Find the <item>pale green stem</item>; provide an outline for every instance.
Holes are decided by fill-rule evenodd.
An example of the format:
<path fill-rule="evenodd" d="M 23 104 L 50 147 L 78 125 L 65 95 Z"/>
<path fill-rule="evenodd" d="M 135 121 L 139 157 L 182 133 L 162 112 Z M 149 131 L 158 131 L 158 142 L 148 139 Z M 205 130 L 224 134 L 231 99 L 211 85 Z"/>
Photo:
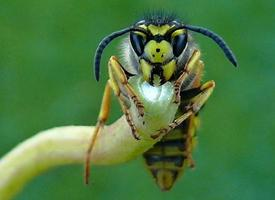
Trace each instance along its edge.
<path fill-rule="evenodd" d="M 0 160 L 0 194 L 1 200 L 5 200 L 10 199 L 19 192 L 28 181 L 43 172 L 53 167 L 68 164 L 83 164 L 88 144 L 93 133 L 93 127 L 83 126 L 67 126 L 50 129 L 42 132 L 23 142 L 17 146 Z M 124 117 L 122 117 L 110 126 L 106 126 L 98 138 L 91 156 L 91 161 L 92 165 L 109 165 L 124 162 L 133 158 L 150 148 L 155 142 L 157 142 L 147 137 L 143 138 L 140 140 L 135 140 L 132 135 L 129 127 Z"/>

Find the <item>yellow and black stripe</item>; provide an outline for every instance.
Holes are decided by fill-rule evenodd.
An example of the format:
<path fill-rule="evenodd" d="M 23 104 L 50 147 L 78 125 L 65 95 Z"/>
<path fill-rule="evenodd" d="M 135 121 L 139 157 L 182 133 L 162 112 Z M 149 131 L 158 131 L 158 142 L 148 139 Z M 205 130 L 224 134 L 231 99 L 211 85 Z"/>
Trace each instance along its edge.
<path fill-rule="evenodd" d="M 194 167 L 194 162 L 192 158 L 192 152 L 196 145 L 197 141 L 196 135 L 196 131 L 199 125 L 199 119 L 197 113 L 192 115 L 186 120 L 181 124 L 172 130 L 157 143 L 153 147 L 143 154 L 147 167 L 155 179 L 157 184 L 161 190 L 166 191 L 170 190 L 177 179 L 183 172 L 185 167 Z M 189 76 L 188 81 L 183 83 L 183 88 L 191 88 L 187 90 L 181 91 L 181 99 L 180 103 L 179 110 L 176 117 L 181 115 L 187 111 L 186 109 L 193 99 L 195 97 L 202 91 L 200 90 L 201 84 L 201 80 L 203 68 L 203 65 L 201 65 L 198 72 L 193 76 L 192 72 Z"/>
<path fill-rule="evenodd" d="M 171 188 L 178 177 L 182 174 L 184 167 L 193 167 L 194 163 L 192 159 L 192 151 L 195 146 L 196 142 L 196 136 L 195 132 L 198 122 L 198 118 L 194 115 L 190 117 L 179 126 L 166 135 L 162 140 L 155 144 L 153 148 L 144 153 L 144 157 L 149 170 L 152 174 L 155 179 L 157 184 L 163 191 L 167 191 Z"/>

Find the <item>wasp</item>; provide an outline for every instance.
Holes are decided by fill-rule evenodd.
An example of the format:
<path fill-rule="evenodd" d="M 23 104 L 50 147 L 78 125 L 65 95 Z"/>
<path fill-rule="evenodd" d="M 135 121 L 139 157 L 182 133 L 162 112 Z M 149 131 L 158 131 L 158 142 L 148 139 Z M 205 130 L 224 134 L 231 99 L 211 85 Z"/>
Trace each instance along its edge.
<path fill-rule="evenodd" d="M 123 56 L 120 61 L 115 55 L 110 58 L 108 63 L 109 79 L 106 84 L 102 102 L 101 108 L 95 130 L 95 135 L 91 140 L 86 156 L 86 182 L 88 184 L 90 156 L 97 136 L 103 128 L 108 116 L 110 108 L 110 102 L 111 90 L 116 95 L 131 131 L 133 138 L 137 140 L 155 140 L 154 146 L 143 154 L 147 167 L 156 181 L 161 190 L 166 191 L 170 189 L 186 167 L 194 167 L 194 162 L 192 158 L 192 152 L 196 144 L 196 130 L 198 126 L 198 114 L 214 90 L 215 84 L 214 80 L 202 83 L 202 78 L 204 66 L 198 46 L 192 37 L 191 32 L 199 33 L 213 40 L 221 49 L 229 61 L 235 66 L 237 66 L 237 61 L 233 53 L 222 37 L 210 30 L 202 27 L 186 24 L 171 15 L 153 13 L 146 16 L 129 27 L 123 29 L 112 33 L 104 38 L 99 44 L 96 50 L 94 60 L 94 67 L 95 77 L 98 82 L 100 75 L 100 62 L 103 51 L 108 44 L 114 39 L 123 35 L 128 34 L 122 44 L 122 50 Z"/>

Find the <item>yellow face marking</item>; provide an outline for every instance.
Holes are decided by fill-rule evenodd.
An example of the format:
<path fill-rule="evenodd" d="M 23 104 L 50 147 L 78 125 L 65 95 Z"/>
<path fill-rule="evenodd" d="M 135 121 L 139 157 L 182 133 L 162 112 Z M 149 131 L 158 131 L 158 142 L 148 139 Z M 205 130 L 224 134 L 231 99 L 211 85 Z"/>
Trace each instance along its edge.
<path fill-rule="evenodd" d="M 140 25 L 139 27 L 144 29 L 147 30 L 147 26 L 143 24 L 144 25 Z"/>
<path fill-rule="evenodd" d="M 182 34 L 186 32 L 186 30 L 182 29 L 178 30 L 177 30 L 173 32 L 171 36 L 174 37 L 178 35 Z"/>
<path fill-rule="evenodd" d="M 173 74 L 176 68 L 176 62 L 177 61 L 173 60 L 171 61 L 167 64 L 164 66 L 163 67 L 163 74 L 165 78 L 165 80 L 169 80 Z"/>
<path fill-rule="evenodd" d="M 149 24 L 148 29 L 152 34 L 153 35 L 159 35 L 157 34 L 161 35 L 165 35 L 165 33 L 172 27 L 170 26 L 166 24 L 167 25 L 160 26 L 150 25 Z"/>
<path fill-rule="evenodd" d="M 145 54 L 149 60 L 153 63 L 162 63 L 167 60 L 171 56 L 173 51 L 170 43 L 164 40 L 160 41 L 162 42 L 157 42 L 154 40 L 150 40 L 146 45 L 144 49 Z"/>
<path fill-rule="evenodd" d="M 140 60 L 140 65 L 144 80 L 148 82 L 149 82 L 149 80 L 151 75 L 151 71 L 152 69 L 151 65 L 150 65 L 143 59 Z"/>
<path fill-rule="evenodd" d="M 144 37 L 145 39 L 146 37 L 147 36 L 143 33 L 139 31 L 135 31 L 135 33 Z M 147 30 L 147 26 L 143 25 L 140 25 L 139 28 L 141 28 L 145 30 Z"/>
<path fill-rule="evenodd" d="M 146 35 L 144 33 L 137 31 L 134 32 L 134 33 L 143 37 L 144 38 L 146 38 Z"/>

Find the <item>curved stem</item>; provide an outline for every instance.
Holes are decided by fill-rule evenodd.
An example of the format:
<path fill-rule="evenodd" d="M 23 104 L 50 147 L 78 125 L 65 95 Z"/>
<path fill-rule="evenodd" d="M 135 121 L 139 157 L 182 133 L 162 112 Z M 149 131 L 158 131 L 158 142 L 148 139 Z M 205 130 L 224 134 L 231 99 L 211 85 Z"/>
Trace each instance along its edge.
<path fill-rule="evenodd" d="M 29 180 L 52 167 L 69 164 L 80 164 L 84 163 L 84 158 L 90 139 L 93 135 L 93 127 L 83 126 L 66 126 L 62 127 L 54 128 L 41 132 L 29 139 L 23 142 L 17 146 L 0 160 L 0 193 L 1 199 L 11 199 Z M 156 141 L 153 140 L 145 136 L 140 140 L 136 140 L 132 137 L 130 129 L 124 117 L 122 117 L 111 125 L 105 127 L 100 135 L 99 135 L 91 156 L 91 165 L 109 165 L 124 162 L 133 158 L 150 148 Z"/>

